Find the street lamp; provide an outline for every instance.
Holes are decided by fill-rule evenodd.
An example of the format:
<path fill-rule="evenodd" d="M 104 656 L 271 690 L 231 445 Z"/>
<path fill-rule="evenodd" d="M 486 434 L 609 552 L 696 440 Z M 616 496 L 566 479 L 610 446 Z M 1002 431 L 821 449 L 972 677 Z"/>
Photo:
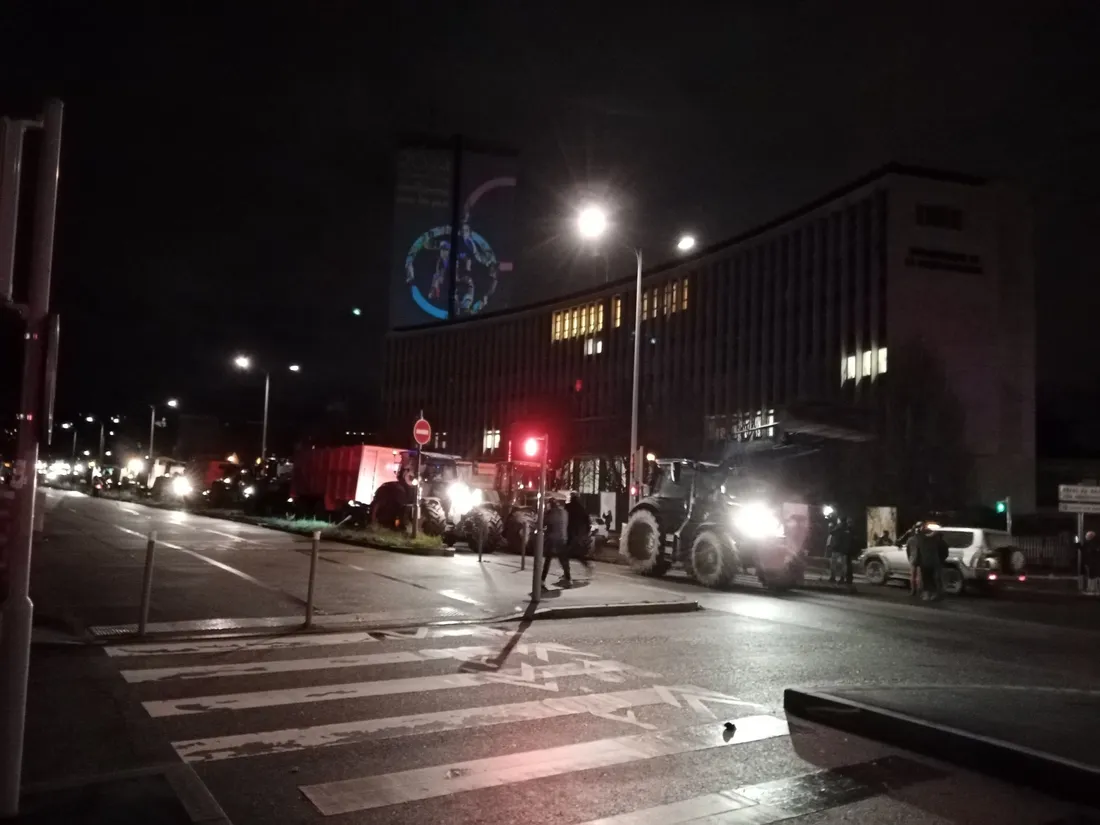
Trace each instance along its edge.
<path fill-rule="evenodd" d="M 76 454 L 77 429 L 72 422 L 64 422 L 59 424 L 60 428 L 64 430 L 72 430 L 72 439 L 71 458 L 75 462 Z"/>
<path fill-rule="evenodd" d="M 154 479 L 156 461 L 154 449 L 155 437 L 156 415 L 156 404 L 149 404 L 150 412 L 149 456 L 149 468 L 148 485 L 151 489 Z M 170 398 L 165 401 L 166 406 L 174 409 L 179 407 L 179 401 L 175 398 Z"/>
<path fill-rule="evenodd" d="M 639 397 L 642 290 L 643 249 L 639 246 L 632 248 L 636 258 L 636 277 L 633 364 L 629 475 L 630 503 L 632 507 L 639 487 L 637 470 Z M 607 232 L 609 225 L 606 211 L 602 207 L 593 204 L 583 208 L 577 215 L 577 232 L 583 238 L 589 240 L 597 240 Z M 682 252 L 687 252 L 694 248 L 696 241 L 693 235 L 682 234 L 675 247 Z"/>
<path fill-rule="evenodd" d="M 99 445 L 98 456 L 101 464 L 104 456 L 105 440 L 105 433 L 104 420 L 93 415 L 87 415 L 84 420 L 88 423 L 94 423 L 98 421 L 99 425 Z"/>
<path fill-rule="evenodd" d="M 261 466 L 266 460 L 269 411 L 270 383 L 270 371 L 263 368 L 265 378 L 264 391 L 264 406 L 262 428 L 261 455 Z M 234 365 L 241 370 L 248 371 L 253 366 L 252 357 L 242 354 L 235 357 L 233 361 Z M 298 373 L 302 370 L 298 363 L 293 363 L 287 366 L 290 372 Z"/>

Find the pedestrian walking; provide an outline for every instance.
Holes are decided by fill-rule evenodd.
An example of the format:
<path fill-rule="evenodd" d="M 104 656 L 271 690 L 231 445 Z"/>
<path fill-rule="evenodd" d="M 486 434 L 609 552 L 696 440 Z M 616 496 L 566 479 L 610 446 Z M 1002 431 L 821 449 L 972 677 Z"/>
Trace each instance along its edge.
<path fill-rule="evenodd" d="M 917 536 L 917 548 L 921 585 L 921 600 L 938 601 L 943 595 L 942 577 L 943 565 L 949 555 L 949 548 L 943 536 L 925 523 Z"/>
<path fill-rule="evenodd" d="M 1085 539 L 1081 546 L 1081 571 L 1084 593 L 1089 596 L 1100 596 L 1100 544 L 1094 531 L 1088 531 L 1085 535 Z"/>
<path fill-rule="evenodd" d="M 564 587 L 571 586 L 572 582 L 570 566 L 568 543 L 568 517 L 566 511 L 556 499 L 551 499 L 546 510 L 544 528 L 544 549 L 545 553 L 544 564 L 541 578 L 544 587 L 552 561 L 556 557 L 563 570 L 563 575 L 557 584 Z"/>
<path fill-rule="evenodd" d="M 591 520 L 578 494 L 572 493 L 566 509 L 568 524 L 567 529 L 570 555 L 581 561 L 589 577 L 592 575 L 593 565 L 590 556 L 592 544 L 591 527 Z"/>
<path fill-rule="evenodd" d="M 919 554 L 920 536 L 924 528 L 924 522 L 917 522 L 913 527 L 906 542 L 906 552 L 910 567 L 910 577 L 909 581 L 911 597 L 917 598 L 920 592 L 921 583 Z"/>
<path fill-rule="evenodd" d="M 854 544 L 850 519 L 840 518 L 833 527 L 827 540 L 827 548 L 830 565 L 830 583 L 842 585 L 850 590 L 854 589 L 853 567 L 852 560 Z"/>

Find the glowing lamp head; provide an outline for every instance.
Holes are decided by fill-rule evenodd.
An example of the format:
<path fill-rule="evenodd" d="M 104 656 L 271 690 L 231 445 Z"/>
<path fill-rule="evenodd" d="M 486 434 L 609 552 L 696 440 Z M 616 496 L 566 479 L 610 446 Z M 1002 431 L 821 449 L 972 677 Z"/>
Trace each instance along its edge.
<path fill-rule="evenodd" d="M 289 371 L 297 373 L 301 371 L 301 368 L 299 364 L 290 364 L 288 368 Z"/>
<path fill-rule="evenodd" d="M 540 451 L 538 438 L 530 437 L 524 441 L 523 448 L 524 454 L 528 457 L 533 458 L 538 456 Z"/>
<path fill-rule="evenodd" d="M 694 236 L 686 234 L 681 236 L 677 244 L 677 249 L 682 252 L 687 252 L 693 249 L 696 244 L 696 240 Z"/>
<path fill-rule="evenodd" d="M 586 207 L 579 212 L 577 219 L 577 226 L 579 234 L 586 239 L 594 239 L 603 235 L 607 228 L 607 217 L 603 209 L 595 205 Z"/>
<path fill-rule="evenodd" d="M 246 370 L 251 367 L 251 358 L 245 355 L 239 355 L 234 358 L 234 364 L 238 369 Z"/>
<path fill-rule="evenodd" d="M 167 400 L 166 405 L 171 408 L 176 408 L 179 406 L 179 402 L 176 398 L 172 398 Z"/>
<path fill-rule="evenodd" d="M 93 423 L 95 420 L 94 416 L 90 415 L 89 415 L 85 417 L 85 421 L 89 423 Z"/>

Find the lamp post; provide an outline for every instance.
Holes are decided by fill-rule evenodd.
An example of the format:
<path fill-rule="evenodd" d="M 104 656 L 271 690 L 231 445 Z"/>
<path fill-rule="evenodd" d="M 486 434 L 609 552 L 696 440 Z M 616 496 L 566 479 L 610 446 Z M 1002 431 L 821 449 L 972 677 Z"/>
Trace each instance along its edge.
<path fill-rule="evenodd" d="M 149 472 L 147 485 L 151 489 L 155 478 L 155 468 L 156 462 L 154 449 L 155 437 L 156 415 L 156 404 L 150 404 L 149 459 Z M 179 404 L 178 400 L 174 398 L 170 398 L 164 403 L 171 408 L 178 408 Z"/>
<path fill-rule="evenodd" d="M 75 462 L 77 441 L 77 429 L 72 422 L 64 422 L 59 425 L 63 430 L 72 430 L 71 462 Z"/>
<path fill-rule="evenodd" d="M 641 330 L 643 255 L 642 246 L 631 247 L 635 255 L 636 265 L 634 338 L 629 467 L 629 500 L 631 507 L 635 503 L 637 492 L 640 487 L 637 470 L 640 376 Z M 581 237 L 588 240 L 596 240 L 605 234 L 609 225 L 605 210 L 598 205 L 589 205 L 579 212 L 577 218 L 577 230 Z M 683 233 L 676 244 L 677 251 L 687 252 L 694 248 L 696 243 L 694 236 Z"/>
<path fill-rule="evenodd" d="M 261 467 L 266 461 L 270 390 L 270 370 L 262 369 L 265 377 L 264 388 L 264 399 L 261 444 Z M 246 371 L 250 370 L 253 365 L 252 358 L 244 354 L 234 357 L 234 365 L 239 369 Z M 288 364 L 288 371 L 295 373 L 301 373 L 301 366 L 296 363 Z"/>
<path fill-rule="evenodd" d="M 98 421 L 99 425 L 98 458 L 99 463 L 102 464 L 104 455 L 105 441 L 105 429 L 103 419 L 92 415 L 85 416 L 85 421 L 89 423 L 94 423 Z"/>

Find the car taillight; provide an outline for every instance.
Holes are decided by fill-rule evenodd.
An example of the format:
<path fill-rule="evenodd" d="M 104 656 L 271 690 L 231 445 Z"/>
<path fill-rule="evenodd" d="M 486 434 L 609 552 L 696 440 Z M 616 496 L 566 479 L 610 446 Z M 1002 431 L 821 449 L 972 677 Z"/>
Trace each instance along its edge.
<path fill-rule="evenodd" d="M 988 580 L 993 581 L 997 580 L 997 574 L 991 572 L 988 576 Z"/>
<path fill-rule="evenodd" d="M 1018 581 L 1021 582 L 1026 582 L 1027 577 L 1025 576 L 1027 575 L 1022 575 L 1018 576 Z"/>

